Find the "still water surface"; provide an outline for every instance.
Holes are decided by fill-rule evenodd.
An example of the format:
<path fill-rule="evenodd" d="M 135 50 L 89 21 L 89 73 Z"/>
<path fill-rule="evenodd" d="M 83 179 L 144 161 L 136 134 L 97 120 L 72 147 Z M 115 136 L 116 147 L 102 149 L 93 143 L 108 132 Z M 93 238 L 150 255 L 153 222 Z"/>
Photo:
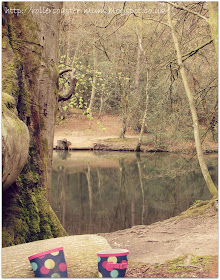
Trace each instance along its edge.
<path fill-rule="evenodd" d="M 189 156 L 183 156 L 163 153 L 147 154 L 141 153 L 139 158 L 135 153 L 78 151 L 74 152 L 60 151 L 54 151 L 51 196 L 51 205 L 68 234 L 78 234 L 110 232 L 131 227 L 135 225 L 145 224 L 146 225 L 169 218 L 178 214 L 190 207 L 197 200 L 206 200 L 212 198 L 206 186 L 199 167 L 196 158 L 191 159 Z M 208 155 L 206 159 L 212 178 L 216 186 L 218 181 L 217 177 L 218 165 L 218 160 L 217 155 Z"/>

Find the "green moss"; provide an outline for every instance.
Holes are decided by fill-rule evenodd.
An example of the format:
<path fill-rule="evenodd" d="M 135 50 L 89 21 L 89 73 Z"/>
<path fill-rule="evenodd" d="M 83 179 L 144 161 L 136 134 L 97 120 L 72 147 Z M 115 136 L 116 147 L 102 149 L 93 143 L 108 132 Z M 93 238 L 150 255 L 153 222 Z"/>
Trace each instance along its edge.
<path fill-rule="evenodd" d="M 8 45 L 8 38 L 9 37 L 5 36 L 5 34 L 3 34 L 2 39 L 2 49 L 6 49 Z"/>
<path fill-rule="evenodd" d="M 14 235 L 14 231 L 12 230 L 11 232 L 9 228 L 6 229 L 5 227 L 2 227 L 2 243 L 3 247 L 6 247 L 14 245 L 14 239 L 15 241 Z M 4 241 L 4 245 L 3 243 Z"/>
<path fill-rule="evenodd" d="M 36 199 L 38 203 L 39 207 L 40 226 L 41 230 L 39 235 L 39 239 L 51 238 L 54 237 L 63 236 L 67 235 L 65 231 L 61 225 L 57 217 L 53 211 L 46 198 L 45 194 L 41 191 L 36 193 Z"/>
<path fill-rule="evenodd" d="M 26 13 L 18 15 L 14 14 L 3 14 L 5 23 L 2 30 L 4 44 L 6 47 L 4 57 L 8 58 L 3 64 L 3 76 L 2 80 L 3 90 L 9 94 L 13 93 L 19 98 L 18 108 L 18 112 L 21 119 L 25 121 L 24 115 L 30 115 L 30 104 L 35 100 L 31 100 L 29 90 L 31 86 L 37 79 L 37 75 L 36 71 L 40 66 L 40 61 L 42 54 L 42 48 L 38 42 L 37 30 L 39 30 L 38 26 L 33 20 L 30 14 Z M 26 9 L 25 3 L 19 2 L 15 2 L 11 3 L 9 2 L 5 4 L 7 8 L 16 8 L 22 10 Z"/>
<path fill-rule="evenodd" d="M 184 270 L 184 271 L 192 269 L 191 265 L 192 266 L 196 266 L 201 268 L 206 267 L 207 270 L 209 266 L 212 262 L 213 258 L 213 256 L 202 256 L 187 255 L 183 255 L 185 256 L 180 256 L 180 257 L 173 260 L 170 260 L 159 266 L 158 268 L 163 267 L 161 266 L 166 267 L 166 271 L 171 273 Z M 188 258 L 188 262 L 186 265 L 186 261 Z"/>
<path fill-rule="evenodd" d="M 181 264 L 182 265 L 183 265 L 185 257 L 186 256 L 182 256 L 180 257 L 170 261 L 165 262 L 166 266 L 167 264 L 167 269 L 165 269 L 169 272 L 174 272 L 182 270 Z M 184 269 L 186 269 L 185 267 Z"/>
<path fill-rule="evenodd" d="M 177 220 L 184 219 L 188 217 L 206 216 L 209 211 L 216 211 L 215 206 L 215 204 L 217 199 L 218 198 L 214 197 L 210 200 L 204 201 L 200 201 L 196 203 L 193 204 L 190 208 L 185 211 L 181 213 L 181 215 L 171 218 L 173 220 Z"/>
<path fill-rule="evenodd" d="M 3 205 L 3 247 L 49 238 L 67 235 L 46 198 L 46 191 L 41 182 L 41 175 L 43 167 L 42 163 L 40 160 L 37 148 L 35 142 L 31 144 L 28 161 L 16 182 L 16 183 L 4 192 Z M 42 140 L 43 151 L 46 159 L 48 147 L 48 143 L 47 139 Z"/>
<path fill-rule="evenodd" d="M 42 116 L 40 116 L 40 128 L 41 130 L 45 130 L 45 126 L 44 121 Z"/>
<path fill-rule="evenodd" d="M 48 151 L 48 141 L 45 137 L 43 140 L 42 138 L 42 143 L 44 158 L 44 163 L 47 170 L 47 165 Z"/>
<path fill-rule="evenodd" d="M 8 189 L 8 196 L 11 197 L 9 201 L 3 205 L 3 213 L 4 217 L 3 222 L 3 237 L 2 241 L 3 247 L 45 239 L 67 235 L 46 198 L 45 190 L 40 184 L 39 175 L 32 171 L 21 175 L 14 186 L 14 187 Z M 7 196 L 7 193 L 3 196 Z"/>
<path fill-rule="evenodd" d="M 43 137 L 42 142 L 43 151 L 44 163 L 46 171 L 46 174 L 48 174 L 47 162 L 48 158 L 48 139 L 44 138 Z"/>
<path fill-rule="evenodd" d="M 15 81 L 16 75 L 14 62 L 12 62 L 8 61 L 7 63 L 3 63 L 2 66 L 2 70 L 4 74 L 3 76 L 2 83 L 2 90 L 7 93 L 10 94 L 14 92 L 15 93 L 17 89 L 16 90 L 16 85 Z"/>
<path fill-rule="evenodd" d="M 17 91 L 17 95 L 20 101 L 17 106 L 18 113 L 21 119 L 25 121 L 27 116 L 31 116 L 30 102 L 27 101 L 30 100 L 30 93 L 27 89 L 27 88 L 23 83 L 22 77 L 19 76 L 20 84 L 21 86 L 18 92 Z"/>
<path fill-rule="evenodd" d="M 44 152 L 45 153 L 49 152 L 48 151 L 48 141 L 45 137 L 43 140 L 42 138 L 42 144 Z"/>
<path fill-rule="evenodd" d="M 213 259 L 213 256 L 201 256 L 203 257 L 197 256 L 192 256 L 192 258 L 190 264 L 193 265 L 198 265 L 198 264 L 202 266 L 206 266 L 210 264 L 210 263 Z"/>
<path fill-rule="evenodd" d="M 2 102 L 6 107 L 7 108 L 10 110 L 10 109 L 14 109 L 15 107 L 15 102 L 14 98 L 10 95 L 4 92 L 2 92 Z"/>
<path fill-rule="evenodd" d="M 23 122 L 22 121 L 18 119 L 16 112 L 14 98 L 9 95 L 5 93 L 2 96 L 3 103 L 2 106 L 2 117 L 4 117 L 4 118 L 11 127 L 15 128 L 18 133 L 22 135 L 24 131 L 25 127 Z"/>

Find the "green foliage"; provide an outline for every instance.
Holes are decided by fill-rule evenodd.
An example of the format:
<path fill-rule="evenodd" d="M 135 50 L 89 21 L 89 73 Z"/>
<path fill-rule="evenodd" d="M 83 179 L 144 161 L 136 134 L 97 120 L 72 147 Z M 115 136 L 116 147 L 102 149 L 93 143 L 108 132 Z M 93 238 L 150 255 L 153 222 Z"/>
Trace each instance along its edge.
<path fill-rule="evenodd" d="M 202 200 L 195 200 L 192 204 L 191 206 L 193 206 L 197 205 L 197 204 L 202 202 Z"/>
<path fill-rule="evenodd" d="M 66 111 L 70 108 L 76 107 L 82 109 L 91 121 L 93 116 L 89 116 L 90 112 L 88 110 L 87 103 L 88 105 L 91 96 L 92 88 L 95 87 L 96 91 L 96 98 L 93 110 L 97 110 L 100 105 L 100 101 L 101 95 L 105 100 L 105 107 L 109 106 L 109 107 L 113 108 L 114 107 L 116 111 L 120 110 L 121 94 L 119 87 L 119 83 L 124 85 L 127 91 L 129 87 L 128 83 L 131 79 L 127 77 L 121 72 L 113 72 L 109 73 L 106 68 L 102 71 L 98 70 L 94 71 L 89 64 L 85 64 L 84 61 L 79 59 L 72 65 L 72 58 L 68 58 L 67 64 L 64 64 L 63 56 L 62 55 L 59 64 L 59 68 L 62 70 L 68 67 L 75 67 L 76 71 L 75 73 L 75 77 L 77 81 L 75 88 L 75 93 L 68 103 L 67 101 L 62 110 Z M 67 92 L 69 87 L 68 82 L 68 75 L 64 76 L 60 80 L 60 86 L 63 92 Z M 94 77 L 96 77 L 96 85 L 94 85 Z"/>

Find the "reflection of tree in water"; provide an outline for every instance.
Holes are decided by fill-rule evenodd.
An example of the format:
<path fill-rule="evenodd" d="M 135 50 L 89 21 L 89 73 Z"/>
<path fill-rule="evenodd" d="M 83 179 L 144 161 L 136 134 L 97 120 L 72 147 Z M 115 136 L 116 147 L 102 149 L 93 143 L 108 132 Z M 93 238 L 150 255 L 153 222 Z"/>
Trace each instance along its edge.
<path fill-rule="evenodd" d="M 105 209 L 106 207 L 105 203 L 104 202 L 104 197 L 105 195 L 102 181 L 102 177 L 101 172 L 99 167 L 97 167 L 97 171 L 98 185 L 99 201 L 100 206 L 101 209 Z M 107 232 L 110 232 L 111 230 L 111 224 L 109 215 L 109 211 L 107 211 L 105 212 L 105 216 L 104 218 L 105 220 L 104 224 L 102 220 L 100 220 L 100 228 L 105 227 L 105 223 L 106 221 L 107 227 Z"/>
<path fill-rule="evenodd" d="M 52 207 L 69 234 L 79 234 L 103 232 L 108 232 L 130 227 L 137 224 L 148 224 L 171 217 L 180 213 L 190 206 L 194 201 L 199 199 L 204 200 L 209 199 L 209 194 L 195 160 L 189 163 L 185 159 L 173 156 L 153 155 L 140 154 L 141 157 L 136 156 L 136 161 L 133 160 L 129 161 L 121 157 L 118 160 L 118 167 L 100 167 L 94 166 L 89 160 L 86 169 L 79 172 L 70 170 L 69 167 L 65 168 L 65 160 L 53 171 L 52 196 Z M 217 182 L 217 160 L 209 163 L 214 167 L 210 171 L 215 181 Z"/>
<path fill-rule="evenodd" d="M 88 169 L 86 173 L 87 180 L 88 186 L 89 202 L 89 230 L 88 228 L 90 234 L 91 232 L 92 234 L 92 225 L 93 209 L 93 191 L 91 183 L 91 178 L 90 165 L 88 162 Z"/>
<path fill-rule="evenodd" d="M 61 203 L 60 203 L 58 207 L 59 207 L 59 213 L 58 217 L 62 224 L 65 229 L 65 212 L 66 206 L 65 208 L 66 202 L 66 198 L 65 187 L 67 184 L 66 180 L 67 178 L 65 171 L 65 170 L 64 166 L 59 166 L 58 178 L 57 179 L 58 184 L 60 187 L 59 198 Z"/>
<path fill-rule="evenodd" d="M 62 160 L 66 160 L 69 156 L 70 158 L 70 152 L 66 150 L 57 150 L 56 152 L 58 157 L 62 159 Z"/>
<path fill-rule="evenodd" d="M 113 231 L 116 224 L 118 221 L 124 228 L 126 224 L 126 219 L 127 215 L 126 210 L 126 192 L 125 187 L 126 189 L 125 180 L 125 168 L 124 161 L 123 159 L 119 159 L 119 170 L 120 174 L 119 179 L 119 197 L 118 202 L 116 207 L 115 208 L 113 221 L 112 219 L 111 223 L 110 232 Z"/>
<path fill-rule="evenodd" d="M 142 170 L 141 164 L 140 153 L 136 153 L 137 164 L 138 166 L 138 171 L 140 183 L 141 192 L 142 196 L 142 206 L 141 221 L 142 226 L 144 223 L 145 206 L 145 197 L 143 185 Z"/>
<path fill-rule="evenodd" d="M 81 233 L 84 229 L 85 217 L 83 202 L 83 198 L 82 191 L 83 193 L 82 186 L 82 174 L 83 173 L 79 172 L 77 174 L 77 183 L 79 184 L 77 184 L 79 196 L 80 208 L 80 217 L 79 219 L 84 222 L 82 223 L 81 223 L 77 226 L 81 228 L 80 232 L 81 230 Z"/>

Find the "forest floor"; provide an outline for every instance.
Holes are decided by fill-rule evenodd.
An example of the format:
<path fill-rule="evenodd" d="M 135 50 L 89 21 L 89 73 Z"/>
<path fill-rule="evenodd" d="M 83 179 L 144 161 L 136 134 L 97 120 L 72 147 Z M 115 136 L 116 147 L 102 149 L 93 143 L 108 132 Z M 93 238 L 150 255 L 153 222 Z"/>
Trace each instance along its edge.
<path fill-rule="evenodd" d="M 116 115 L 104 115 L 101 120 L 94 114 L 94 119 L 91 123 L 91 127 L 89 130 L 89 119 L 84 115 L 80 109 L 74 109 L 73 113 L 71 114 L 65 119 L 55 126 L 54 147 L 55 148 L 58 140 L 66 139 L 71 142 L 69 149 L 73 150 L 94 149 L 105 150 L 130 151 L 134 151 L 136 147 L 138 139 L 138 134 L 134 133 L 129 126 L 125 135 L 125 139 L 120 139 L 119 137 L 121 129 L 121 123 L 120 116 Z M 162 144 L 159 144 L 154 134 L 149 132 L 144 135 L 141 150 L 147 152 L 147 151 L 178 152 L 191 154 L 195 152 L 195 148 L 192 140 L 176 139 L 164 140 Z M 203 149 L 208 153 L 218 151 L 218 143 L 211 140 L 211 137 L 207 137 L 203 143 Z M 97 122 L 101 122 L 98 127 Z"/>

